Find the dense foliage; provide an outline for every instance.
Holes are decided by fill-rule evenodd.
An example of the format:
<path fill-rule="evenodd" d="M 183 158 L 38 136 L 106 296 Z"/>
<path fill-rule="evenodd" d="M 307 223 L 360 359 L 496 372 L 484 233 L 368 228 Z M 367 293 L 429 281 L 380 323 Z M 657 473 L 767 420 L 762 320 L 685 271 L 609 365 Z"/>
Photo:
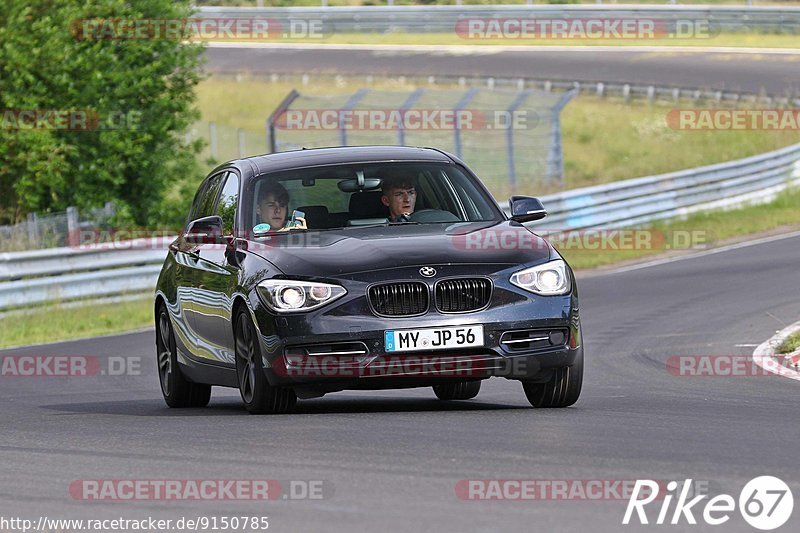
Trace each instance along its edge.
<path fill-rule="evenodd" d="M 82 21 L 89 19 L 183 19 L 191 14 L 190 0 L 4 0 L 0 16 L 0 212 L 0 223 L 22 218 L 26 212 L 58 211 L 72 205 L 84 208 L 99 206 L 110 200 L 116 205 L 120 222 L 143 225 L 173 222 L 172 213 L 185 214 L 185 208 L 167 209 L 171 192 L 190 175 L 196 175 L 197 144 L 185 145 L 183 131 L 196 120 L 194 88 L 199 80 L 202 47 L 173 38 L 101 39 L 81 31 Z M 87 127 L 73 129 L 49 126 L 47 121 L 33 128 L 21 119 L 23 111 L 41 113 L 51 111 L 89 118 Z"/>

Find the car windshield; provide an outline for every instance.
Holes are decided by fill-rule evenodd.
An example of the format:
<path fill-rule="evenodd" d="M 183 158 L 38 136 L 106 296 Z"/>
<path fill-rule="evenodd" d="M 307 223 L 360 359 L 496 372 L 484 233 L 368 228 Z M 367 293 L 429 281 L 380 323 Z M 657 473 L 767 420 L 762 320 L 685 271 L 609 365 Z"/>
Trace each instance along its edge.
<path fill-rule="evenodd" d="M 427 224 L 488 221 L 500 220 L 502 216 L 487 193 L 470 177 L 455 165 L 438 163 L 377 163 L 373 164 L 349 164 L 301 169 L 264 175 L 253 180 L 242 201 L 244 222 L 257 234 L 294 228 L 293 217 L 304 217 L 308 231 L 395 224 Z"/>

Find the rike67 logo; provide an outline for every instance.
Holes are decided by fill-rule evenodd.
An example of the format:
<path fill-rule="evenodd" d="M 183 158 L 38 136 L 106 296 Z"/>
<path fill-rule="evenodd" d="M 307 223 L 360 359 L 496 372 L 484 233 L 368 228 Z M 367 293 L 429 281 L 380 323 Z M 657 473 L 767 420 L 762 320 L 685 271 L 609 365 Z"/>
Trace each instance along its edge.
<path fill-rule="evenodd" d="M 709 497 L 706 493 L 690 498 L 691 479 L 685 480 L 682 485 L 675 481 L 670 481 L 667 485 L 667 494 L 661 499 L 656 520 L 652 522 L 653 516 L 648 514 L 645 507 L 654 502 L 659 495 L 659 483 L 653 480 L 637 480 L 627 506 L 622 522 L 625 525 L 638 522 L 644 525 L 650 524 L 697 525 L 700 517 L 707 525 L 716 526 L 726 524 L 737 508 L 743 519 L 751 526 L 760 530 L 773 530 L 785 524 L 792 514 L 794 502 L 792 493 L 788 485 L 779 478 L 771 476 L 760 476 L 749 481 L 740 492 L 738 502 L 730 494 L 721 494 L 713 497 L 702 504 L 703 500 Z"/>

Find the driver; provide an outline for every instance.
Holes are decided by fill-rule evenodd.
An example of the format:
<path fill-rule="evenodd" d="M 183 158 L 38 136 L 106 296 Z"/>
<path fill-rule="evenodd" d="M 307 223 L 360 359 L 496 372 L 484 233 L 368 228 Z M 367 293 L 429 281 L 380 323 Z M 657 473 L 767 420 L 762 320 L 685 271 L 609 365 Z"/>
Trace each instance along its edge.
<path fill-rule="evenodd" d="M 382 181 L 382 190 L 383 194 L 381 198 L 382 203 L 389 208 L 390 215 L 389 220 L 392 222 L 399 222 L 402 215 L 410 216 L 414 211 L 416 200 L 416 191 L 413 182 L 410 178 L 399 176 L 387 176 Z"/>

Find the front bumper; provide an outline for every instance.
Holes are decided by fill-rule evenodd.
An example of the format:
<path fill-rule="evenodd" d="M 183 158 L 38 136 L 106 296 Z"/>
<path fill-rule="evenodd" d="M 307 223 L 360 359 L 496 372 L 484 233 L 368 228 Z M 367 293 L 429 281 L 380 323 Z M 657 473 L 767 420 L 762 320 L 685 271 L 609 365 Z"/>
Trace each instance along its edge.
<path fill-rule="evenodd" d="M 348 389 L 377 389 L 427 386 L 455 380 L 476 380 L 495 376 L 527 381 L 547 381 L 553 369 L 572 365 L 583 349 L 576 293 L 554 297 L 531 297 L 511 288 L 496 287 L 496 297 L 488 308 L 473 313 L 447 314 L 431 311 L 422 316 L 403 318 L 378 317 L 370 311 L 365 296 L 347 299 L 332 308 L 304 314 L 276 315 L 264 307 L 257 297 L 251 300 L 261 335 L 261 348 L 266 377 L 271 385 L 313 390 L 322 393 Z M 394 353 L 385 351 L 384 334 L 386 330 L 413 329 L 467 325 L 482 324 L 484 331 L 484 347 L 466 349 Z M 564 342 L 524 346 L 514 350 L 505 342 L 507 333 L 519 331 L 549 332 L 564 331 Z"/>

